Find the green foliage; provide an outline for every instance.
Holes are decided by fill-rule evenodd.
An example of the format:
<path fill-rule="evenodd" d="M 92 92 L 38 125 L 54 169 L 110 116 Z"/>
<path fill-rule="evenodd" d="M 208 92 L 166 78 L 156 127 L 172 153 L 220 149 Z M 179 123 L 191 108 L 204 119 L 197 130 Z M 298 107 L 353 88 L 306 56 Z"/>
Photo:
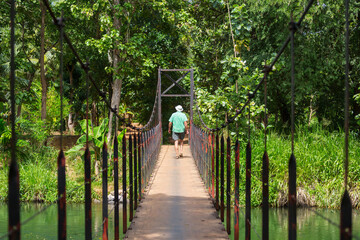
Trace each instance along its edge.
<path fill-rule="evenodd" d="M 299 19 L 308 1 L 287 2 L 283 1 L 269 1 L 261 2 L 253 0 L 249 1 L 229 1 L 235 46 L 233 46 L 227 9 L 225 1 L 192 1 L 190 9 L 196 21 L 192 33 L 193 41 L 192 50 L 194 56 L 193 60 L 201 80 L 195 86 L 205 88 L 212 93 L 219 87 L 223 89 L 237 82 L 253 89 L 254 84 L 259 82 L 258 78 L 251 84 L 243 83 L 243 75 L 252 75 L 245 72 L 254 73 L 265 64 L 269 64 L 274 58 L 274 54 L 278 51 L 289 34 L 287 26 L 292 12 L 295 22 Z M 315 113 L 319 122 L 334 129 L 343 124 L 343 80 L 343 45 L 344 27 L 338 22 L 343 22 L 343 5 L 337 2 L 318 1 L 314 3 L 304 20 L 295 38 L 296 52 L 296 120 L 300 126 L 303 122 L 310 121 L 309 113 Z M 282 128 L 290 123 L 290 55 L 289 48 L 287 48 L 268 78 L 268 99 L 269 113 L 275 116 L 272 124 L 278 128 Z M 352 2 L 350 17 L 350 37 L 351 69 L 350 94 L 354 96 L 354 91 L 358 86 L 357 80 L 359 73 L 359 61 L 355 53 L 359 47 L 359 27 L 354 23 L 358 21 L 359 4 Z M 258 105 L 262 105 L 263 99 L 261 95 L 256 101 Z M 356 115 L 360 114 L 359 107 L 355 107 Z M 244 70 L 240 63 L 246 63 L 246 70 Z M 353 107 L 355 103 L 350 103 Z"/>
<path fill-rule="evenodd" d="M 20 159 L 18 162 L 20 179 L 20 193 L 21 201 L 52 202 L 56 201 L 57 197 L 57 157 L 58 151 L 48 147 L 42 147 L 36 152 L 28 152 L 27 160 Z M 82 186 L 83 182 L 79 182 L 71 177 L 67 177 L 67 199 L 71 202 L 76 202 L 83 201 L 84 189 Z M 3 165 L 0 169 L 0 183 L 0 201 L 4 201 L 7 200 L 8 190 L 7 180 L 9 167 Z"/>
<path fill-rule="evenodd" d="M 61 131 L 60 130 L 61 126 L 61 118 L 60 120 L 61 112 L 61 107 L 60 96 L 56 90 L 55 86 L 58 88 L 60 87 L 56 85 L 54 86 L 51 86 L 48 90 L 47 109 L 46 122 L 48 126 L 48 129 Z M 63 115 L 64 117 L 68 115 L 70 111 L 70 106 L 67 99 L 63 99 Z M 64 118 L 63 123 L 65 126 L 65 120 Z M 41 104 L 41 102 L 38 103 Z"/>
<path fill-rule="evenodd" d="M 106 141 L 106 137 L 108 124 L 108 118 L 104 118 L 99 126 L 93 126 L 89 120 L 89 127 L 88 138 L 90 151 L 92 156 L 94 156 L 93 161 L 100 161 L 101 157 L 100 156 L 102 149 L 103 145 Z M 70 158 L 75 158 L 80 156 L 84 156 L 84 151 L 86 143 L 86 119 L 81 121 L 80 120 L 81 131 L 82 135 L 78 139 L 75 146 L 68 150 L 66 152 Z M 120 134 L 119 133 L 117 137 L 120 144 L 125 134 L 127 129 L 123 129 Z M 111 150 L 110 155 L 111 157 Z"/>
<path fill-rule="evenodd" d="M 196 94 L 198 107 L 201 113 L 202 118 L 207 125 L 212 128 L 215 128 L 221 125 L 228 118 L 232 117 L 229 113 L 235 113 L 235 110 L 243 108 L 247 99 L 247 94 L 249 93 L 254 82 L 260 78 L 262 75 L 257 69 L 251 76 L 246 72 L 247 68 L 244 63 L 240 63 L 241 68 L 237 68 L 236 63 L 234 68 L 239 69 L 238 82 L 243 85 L 239 85 L 238 93 L 236 93 L 234 81 L 232 87 L 219 88 L 211 93 L 204 89 L 197 89 Z M 244 112 L 235 118 L 235 124 L 230 125 L 230 134 L 234 136 L 239 134 L 245 137 L 247 130 L 248 118 L 244 116 L 248 114 L 248 107 Z M 251 123 L 252 128 L 261 127 L 261 121 L 259 121 L 264 111 L 264 105 L 257 105 L 257 101 L 254 100 L 249 103 L 251 114 Z M 200 126 L 201 122 L 196 113 L 194 119 L 195 123 Z M 229 77 L 228 72 L 223 72 L 224 78 Z M 197 108 L 195 107 L 193 112 L 197 113 Z"/>
<path fill-rule="evenodd" d="M 39 120 L 34 122 L 30 120 L 23 118 L 18 118 L 16 121 L 17 143 L 16 142 L 17 149 L 16 147 L 17 152 L 16 153 L 18 158 L 24 161 L 27 161 L 31 159 L 31 154 L 28 152 L 33 152 L 38 153 L 44 149 L 48 149 L 44 145 L 48 135 L 47 129 L 44 126 L 43 121 Z M 5 123 L 5 121 L 0 120 L 0 123 L 3 127 L 3 131 L 0 131 L 0 150 L 1 148 L 0 157 L 0 163 L 3 163 L 5 165 L 9 164 L 10 155 L 10 151 L 11 131 L 10 126 Z"/>
<path fill-rule="evenodd" d="M 318 124 L 311 128 L 304 126 L 299 126 L 296 130 L 295 147 L 294 151 L 297 163 L 297 181 L 298 191 L 305 193 L 309 203 L 321 207 L 325 207 L 338 208 L 343 191 L 344 173 L 343 163 L 344 159 L 343 150 L 344 134 L 338 131 L 330 132 L 324 129 Z M 287 135 L 279 134 L 274 131 L 270 131 L 267 140 L 267 151 L 269 156 L 270 170 L 269 174 L 270 178 L 269 192 L 270 196 L 269 201 L 272 206 L 278 206 L 284 203 L 282 199 L 287 198 L 288 178 L 288 163 L 291 153 L 291 138 Z M 262 183 L 261 179 L 262 165 L 262 159 L 264 151 L 263 143 L 264 139 L 263 133 L 253 136 L 251 143 L 252 147 L 252 202 L 253 206 L 260 206 L 262 197 Z M 350 141 L 349 160 L 350 191 L 357 200 L 358 194 L 360 175 L 360 169 L 356 159 L 360 154 L 360 146 L 357 138 L 354 134 L 350 134 Z M 240 146 L 241 151 L 240 156 L 240 192 L 245 192 L 245 152 L 246 142 Z M 241 194 L 241 203 L 245 205 L 245 195 Z M 354 202 L 355 206 L 360 202 Z"/>
<path fill-rule="evenodd" d="M 3 119 L 0 119 L 0 146 L 4 152 L 5 151 L 9 145 L 11 138 L 11 132 L 9 127 Z"/>
<path fill-rule="evenodd" d="M 7 198 L 8 192 L 8 168 L 0 168 L 0 182 L 3 184 L 0 184 L 0 201 L 4 202 Z"/>
<path fill-rule="evenodd" d="M 89 119 L 88 122 L 88 139 L 91 153 L 94 154 L 96 159 L 99 159 L 100 155 L 100 151 L 106 139 L 107 128 L 108 124 L 108 119 L 106 118 L 101 122 L 100 126 L 92 126 L 92 124 Z M 76 145 L 67 151 L 65 152 L 71 156 L 75 156 L 84 155 L 84 151 L 79 150 L 84 149 L 86 142 L 87 138 L 86 134 L 87 130 L 86 128 L 87 126 L 86 119 L 80 121 L 81 131 L 82 135 L 77 139 Z"/>
<path fill-rule="evenodd" d="M 354 100 L 356 101 L 359 106 L 360 104 L 360 93 L 354 95 Z M 355 116 L 355 120 L 356 120 L 358 125 L 360 125 L 360 113 Z M 359 89 L 360 91 L 360 88 Z"/>
<path fill-rule="evenodd" d="M 41 201 L 52 202 L 57 199 L 57 176 L 52 173 L 56 170 L 50 168 L 42 161 L 36 162 L 32 162 L 28 162 L 20 165 L 19 172 L 20 177 L 21 175 L 20 188 L 20 195 L 22 201 Z"/>
<path fill-rule="evenodd" d="M 123 1 L 119 4 L 104 0 L 85 1 L 81 0 L 58 0 L 51 3 L 56 17 L 63 12 L 67 20 L 65 30 L 82 59 L 90 63 L 90 73 L 101 91 L 111 100 L 113 80 L 117 78 L 122 80 L 120 113 L 133 112 L 134 120 L 143 123 L 147 121 L 154 102 L 158 68 L 194 68 L 197 101 L 205 123 L 211 127 L 217 127 L 244 105 L 248 95 L 263 77 L 261 70 L 264 64 L 269 64 L 289 34 L 288 25 L 292 15 L 296 22 L 301 15 L 308 1 L 258 0 L 237 1 L 207 0 L 180 1 L 176 0 Z M 64 44 L 64 117 L 60 120 L 59 49 L 59 34 L 49 15 L 46 15 L 45 44 L 45 61 L 47 85 L 47 117 L 45 121 L 40 120 L 42 90 L 39 71 L 41 15 L 39 0 L 17 1 L 16 34 L 16 129 L 18 137 L 18 157 L 24 162 L 23 169 L 34 169 L 33 159 L 38 158 L 27 153 L 40 154 L 47 136 L 60 129 L 61 123 L 65 123 L 71 112 L 76 126 L 83 135 L 68 153 L 72 156 L 81 154 L 85 143 L 84 131 L 86 107 L 85 101 L 88 97 L 93 122 L 89 126 L 90 146 L 96 160 L 100 159 L 100 150 L 105 139 L 108 110 L 94 86 L 87 87 L 86 75 L 77 62 L 68 46 Z M 314 3 L 297 32 L 295 42 L 296 50 L 296 80 L 295 109 L 297 125 L 314 127 L 317 123 L 334 131 L 343 125 L 344 26 L 344 7 L 341 2 L 320 0 Z M 290 51 L 287 47 L 268 78 L 268 105 L 269 123 L 273 128 L 272 136 L 277 144 L 285 144 L 281 132 L 288 132 L 290 120 Z M 0 162 L 5 167 L 9 158 L 10 129 L 9 68 L 10 56 L 9 5 L 7 1 L 0 1 Z M 352 0 L 350 8 L 350 90 L 351 130 L 357 130 L 360 123 L 360 103 L 359 88 L 360 58 L 357 54 L 360 50 L 359 3 Z M 250 103 L 252 131 L 264 127 L 263 87 Z M 229 128 L 229 135 L 241 138 L 242 143 L 246 142 L 247 117 L 241 114 Z M 163 100 L 163 116 L 168 116 L 180 99 Z M 38 174 L 46 174 L 45 163 L 41 161 Z M 81 170 L 83 163 L 76 158 L 73 168 Z M 325 134 L 325 130 L 318 130 L 327 139 L 341 144 Z M 306 136 L 302 141 L 299 135 L 299 145 L 308 141 Z M 283 175 L 276 187 L 283 187 Z M 185 89 L 189 89 L 188 77 L 184 82 Z M 298 158 L 312 159 L 312 156 L 302 155 Z M 231 33 L 227 2 L 228 3 L 232 28 Z M 119 59 L 118 65 L 114 66 L 115 57 Z M 337 179 L 331 187 L 338 186 Z M 195 117 L 195 122 L 199 125 L 199 119 Z"/>

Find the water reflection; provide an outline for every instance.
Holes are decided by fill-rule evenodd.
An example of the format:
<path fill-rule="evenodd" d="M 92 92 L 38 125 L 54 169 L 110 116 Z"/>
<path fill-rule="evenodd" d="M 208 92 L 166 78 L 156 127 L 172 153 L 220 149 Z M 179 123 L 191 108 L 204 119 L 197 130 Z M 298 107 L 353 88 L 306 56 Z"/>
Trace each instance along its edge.
<path fill-rule="evenodd" d="M 311 240 L 339 240 L 339 232 L 338 228 L 322 218 L 309 209 L 298 209 L 297 213 L 298 233 L 298 239 Z M 21 233 L 23 239 L 57 239 L 57 206 L 54 205 L 22 227 Z M 68 239 L 84 239 L 84 225 L 85 221 L 83 204 L 71 204 L 67 206 L 67 233 Z M 270 221 L 270 239 L 276 240 L 281 239 L 287 239 L 287 209 L 270 209 L 269 217 Z M 92 214 L 93 220 L 93 239 L 101 239 L 102 235 L 102 208 L 101 204 L 93 204 L 93 210 Z M 252 209 L 252 239 L 261 239 L 261 209 Z M 22 222 L 44 207 L 44 205 L 36 204 L 22 204 L 21 216 Z M 7 228 L 7 208 L 5 204 L 0 204 L 0 236 L 5 235 Z M 339 210 L 317 209 L 315 210 L 338 225 L 339 222 Z M 360 210 L 353 210 L 353 232 L 356 236 L 360 236 Z M 240 239 L 244 239 L 245 230 L 244 209 L 241 209 L 240 218 Z M 109 216 L 109 238 L 114 239 L 113 226 L 113 211 Z M 122 217 L 120 217 L 120 229 L 122 226 Z M 109 205 L 109 211 L 112 210 L 112 205 Z M 233 234 L 233 220 L 231 221 Z"/>
<path fill-rule="evenodd" d="M 21 231 L 21 238 L 26 240 L 29 239 L 39 240 L 46 239 L 57 239 L 57 204 L 49 207 L 45 212 L 43 212 L 28 223 L 22 226 Z M 85 235 L 85 215 L 84 204 L 69 204 L 67 207 L 67 239 L 84 239 Z M 92 211 L 93 239 L 102 239 L 102 208 L 101 204 L 92 204 Z M 42 209 L 45 206 L 41 204 L 22 204 L 21 209 L 21 220 L 23 221 Z M 7 208 L 5 204 L 0 204 L 0 236 L 6 235 L 8 214 L 7 213 Z M 109 217 L 109 238 L 114 239 L 113 226 L 113 211 Z M 109 205 L 109 211 L 113 210 L 113 205 Z M 122 218 L 120 218 L 120 229 L 122 226 Z M 122 214 L 122 206 L 120 206 L 120 214 Z"/>
<path fill-rule="evenodd" d="M 307 240 L 336 240 L 340 239 L 339 230 L 338 228 L 314 212 L 315 211 L 339 226 L 340 218 L 339 220 L 340 214 L 339 210 L 323 209 L 317 209 L 313 208 L 311 209 L 301 208 L 297 210 L 297 238 Z M 284 239 L 288 239 L 288 210 L 284 207 L 279 209 L 270 209 L 269 214 L 269 223 L 270 239 L 275 240 Z M 252 210 L 251 215 L 251 223 L 252 227 L 251 234 L 252 239 L 261 239 L 262 229 L 261 231 L 262 221 L 262 216 L 260 207 Z M 353 235 L 360 236 L 360 210 L 353 210 Z M 244 216 L 245 210 L 241 209 L 240 217 L 239 222 L 240 220 L 240 239 L 245 239 L 245 218 Z M 233 239 L 233 233 L 232 231 L 231 239 Z M 232 220 L 231 224 L 233 224 Z"/>

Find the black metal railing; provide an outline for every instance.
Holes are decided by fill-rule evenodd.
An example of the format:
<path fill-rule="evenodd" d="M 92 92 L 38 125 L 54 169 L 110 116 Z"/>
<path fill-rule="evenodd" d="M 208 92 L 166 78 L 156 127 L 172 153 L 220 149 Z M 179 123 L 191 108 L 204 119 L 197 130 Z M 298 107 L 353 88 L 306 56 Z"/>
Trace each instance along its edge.
<path fill-rule="evenodd" d="M 114 212 L 114 233 L 115 239 L 120 239 L 119 212 L 120 201 L 123 207 L 123 219 L 122 234 L 126 233 L 128 229 L 128 222 L 133 220 L 134 214 L 146 188 L 160 151 L 162 135 L 162 127 L 158 112 L 158 90 L 156 94 L 154 105 L 149 121 L 142 127 L 137 127 L 125 122 L 125 118 L 119 115 L 116 108 L 110 105 L 105 94 L 100 89 L 89 73 L 89 64 L 82 61 L 78 53 L 64 30 L 65 26 L 63 16 L 56 18 L 48 0 L 42 0 L 59 31 L 60 53 L 60 66 L 59 70 L 61 102 L 60 120 L 63 115 L 63 85 L 62 81 L 63 71 L 63 39 L 67 43 L 87 77 L 87 92 L 89 92 L 89 80 L 108 107 L 109 111 L 113 112 L 119 125 L 125 125 L 130 132 L 122 138 L 120 155 L 119 159 L 119 144 L 116 130 L 113 147 L 114 191 L 114 206 L 109 212 L 108 205 L 108 170 L 109 166 L 108 159 L 108 147 L 105 141 L 102 148 L 102 200 L 103 206 L 102 239 L 108 239 L 108 222 L 109 214 Z M 58 204 L 58 239 L 67 239 L 66 218 L 66 174 L 65 167 L 66 160 L 62 145 L 63 124 L 61 120 L 61 148 L 57 159 L 58 171 L 58 200 L 46 206 L 24 221 L 20 223 L 20 197 L 19 188 L 21 179 L 18 168 L 15 154 L 16 150 L 15 114 L 11 114 L 12 138 L 11 143 L 11 160 L 9 174 L 9 184 L 8 207 L 9 211 L 8 232 L 0 238 L 20 239 L 22 226 L 41 214 L 54 204 Z M 84 154 L 84 161 L 85 177 L 84 184 L 72 189 L 68 193 L 75 191 L 85 186 L 85 239 L 91 239 L 97 236 L 92 232 L 91 193 L 91 183 L 99 178 L 91 175 L 91 154 L 89 149 L 88 130 L 87 125 L 86 130 L 86 146 Z M 15 0 L 11 0 L 11 51 L 10 72 L 11 112 L 15 113 L 15 62 Z M 89 97 L 87 93 L 86 122 L 88 126 L 88 101 Z M 122 190 L 119 195 L 119 175 L 122 179 Z M 129 197 L 129 216 L 127 205 L 127 197 Z M 119 173 L 119 164 L 121 160 L 122 169 Z"/>
<path fill-rule="evenodd" d="M 232 117 L 227 117 L 228 120 L 219 127 L 213 128 L 208 127 L 203 120 L 201 114 L 199 107 L 196 102 L 197 113 L 202 127 L 197 126 L 192 122 L 190 125 L 190 147 L 197 167 L 212 200 L 213 200 L 215 209 L 219 211 L 221 221 L 226 223 L 226 230 L 229 235 L 231 231 L 230 210 L 232 207 L 229 203 L 232 201 L 234 213 L 234 239 L 239 239 L 239 194 L 239 170 L 239 141 L 235 137 L 235 143 L 232 147 L 230 137 L 226 137 L 226 147 L 224 136 L 220 131 L 235 122 L 235 118 L 243 114 L 256 94 L 263 85 L 264 89 L 264 98 L 265 112 L 264 121 L 265 125 L 264 138 L 264 152 L 262 160 L 262 167 L 261 171 L 262 175 L 262 233 L 261 238 L 264 240 L 269 240 L 269 158 L 267 152 L 267 78 L 273 67 L 283 53 L 290 42 L 291 62 L 291 152 L 288 164 L 288 171 L 289 175 L 288 184 L 288 239 L 292 240 L 297 238 L 297 208 L 296 159 L 294 151 L 295 117 L 295 101 L 294 97 L 295 93 L 295 46 L 294 41 L 296 33 L 314 1 L 310 0 L 305 9 L 298 22 L 294 22 L 291 18 L 289 36 L 285 41 L 277 55 L 270 65 L 265 65 L 263 70 L 264 76 L 252 92 L 249 92 L 247 101 L 243 104 L 241 109 L 236 110 Z M 348 162 L 349 112 L 349 0 L 345 0 L 346 31 L 345 42 L 345 121 L 344 127 L 345 131 L 344 164 L 344 193 L 341 200 L 340 225 L 335 224 L 329 219 L 323 216 L 315 210 L 311 210 L 336 227 L 340 228 L 340 239 L 347 239 L 358 238 L 352 234 L 352 206 L 350 197 L 348 191 Z M 251 229 L 255 232 L 258 238 L 260 238 L 251 224 L 251 164 L 250 125 L 249 130 L 248 143 L 246 147 L 245 182 L 245 239 L 251 239 Z M 220 164 L 218 164 L 218 155 L 219 137 L 220 139 Z M 231 175 L 231 161 L 234 166 L 233 175 Z M 249 106 L 249 117 L 248 124 L 250 124 L 250 108 Z M 214 164 L 214 152 L 216 156 L 216 164 Z M 216 144 L 214 144 L 214 135 L 216 135 Z M 235 191 L 231 192 L 232 183 Z M 225 161 L 225 147 L 226 149 L 226 164 Z M 220 182 L 218 176 L 218 172 L 220 172 Z"/>
<path fill-rule="evenodd" d="M 114 239 L 120 239 L 121 233 L 124 237 L 129 228 L 129 223 L 133 220 L 135 211 L 136 211 L 145 189 L 149 182 L 151 174 L 153 170 L 160 151 L 162 134 L 161 123 L 159 123 L 148 131 L 136 132 L 131 132 L 127 135 L 124 135 L 121 141 L 121 151 L 119 151 L 119 144 L 117 136 L 114 140 L 113 166 L 114 170 L 114 204 L 113 208 L 110 212 L 114 211 Z M 103 206 L 103 230 L 102 235 L 103 239 L 108 239 L 108 201 L 107 197 L 108 181 L 108 161 L 107 159 L 108 155 L 106 142 L 103 146 L 103 168 L 102 172 L 103 180 L 103 198 L 102 202 Z M 120 222 L 119 207 L 122 202 L 122 231 L 120 231 Z M 122 190 L 119 192 L 119 174 L 122 177 Z M 94 236 L 91 232 L 91 228 L 86 228 L 86 236 Z M 119 152 L 121 156 L 121 175 L 119 172 Z M 89 189 L 87 194 L 91 194 L 91 189 Z M 127 204 L 129 198 L 129 209 Z M 91 237 L 87 238 L 85 239 L 93 239 Z"/>
<path fill-rule="evenodd" d="M 269 160 L 266 149 L 267 106 L 266 99 L 267 76 L 284 51 L 288 44 L 291 43 L 291 53 L 292 131 L 292 153 L 289 160 L 289 199 L 288 239 L 296 239 L 296 160 L 294 152 L 294 96 L 295 80 L 294 47 L 294 36 L 315 0 L 310 0 L 298 22 L 291 21 L 289 36 L 270 65 L 264 67 L 264 76 L 254 90 L 248 96 L 247 102 L 231 117 L 221 127 L 209 128 L 202 119 L 199 111 L 200 120 L 205 130 L 190 123 L 190 144 L 192 154 L 210 196 L 213 200 L 215 208 L 219 211 L 221 221 L 226 221 L 226 233 L 231 234 L 231 200 L 234 199 L 234 213 L 235 218 L 233 230 L 235 238 L 239 239 L 239 173 L 239 143 L 237 139 L 232 147 L 230 137 L 226 138 L 219 132 L 233 122 L 236 117 L 242 114 L 260 88 L 264 84 L 265 106 L 265 147 L 262 168 L 262 184 L 263 188 L 262 205 L 262 239 L 269 239 Z M 113 211 L 115 218 L 114 222 L 115 240 L 120 238 L 119 208 L 121 196 L 123 205 L 122 228 L 122 234 L 126 233 L 128 229 L 128 222 L 133 220 L 134 214 L 149 182 L 160 151 L 162 132 L 161 120 L 157 118 L 157 95 L 149 122 L 144 127 L 140 128 L 133 126 L 129 123 L 125 124 L 132 131 L 121 139 L 121 154 L 119 159 L 119 142 L 115 133 L 113 148 L 114 188 L 115 204 L 109 213 L 108 208 L 107 196 L 108 182 L 108 146 L 104 142 L 103 151 L 102 179 L 103 183 L 103 214 L 102 235 L 103 239 L 108 239 L 108 214 Z M 352 239 L 352 213 L 351 200 L 347 191 L 348 183 L 348 175 L 349 97 L 348 77 L 349 73 L 349 0 L 345 0 L 346 26 L 345 103 L 345 159 L 344 164 L 345 172 L 344 183 L 345 189 L 341 204 L 340 239 Z M 50 205 L 45 207 L 25 221 L 20 222 L 19 185 L 20 178 L 15 154 L 16 148 L 15 114 L 11 114 L 12 129 L 11 154 L 11 161 L 9 173 L 9 192 L 8 199 L 9 214 L 8 233 L 0 238 L 20 239 L 21 226 L 48 209 Z M 64 39 L 83 69 L 88 79 L 107 105 L 109 110 L 115 113 L 118 122 L 124 123 L 124 118 L 116 112 L 116 108 L 109 103 L 106 96 L 97 86 L 90 74 L 89 65 L 82 61 L 71 41 L 64 31 L 65 26 L 62 17 L 57 19 L 48 1 L 43 0 L 44 4 L 59 30 L 61 47 Z M 58 158 L 58 200 L 52 204 L 58 204 L 58 239 L 66 239 L 66 189 L 65 156 L 61 148 Z M 91 155 L 87 146 L 84 154 L 85 174 L 85 183 L 79 187 L 85 187 L 85 233 L 86 239 L 92 239 L 94 235 L 91 228 L 91 184 L 97 177 L 91 175 Z M 245 239 L 250 239 L 251 219 L 251 147 L 249 134 L 249 142 L 246 148 L 246 174 Z M 11 112 L 15 113 L 15 14 L 15 0 L 11 0 L 11 39 L 10 88 Z M 61 54 L 59 74 L 62 82 L 62 54 Z M 122 179 L 122 189 L 119 195 L 119 175 Z M 231 160 L 235 163 L 234 175 L 231 171 Z M 231 190 L 232 182 L 235 190 L 233 194 Z M 127 198 L 129 198 L 129 215 L 127 205 Z M 121 171 L 119 174 L 119 161 L 121 161 Z M 72 188 L 68 193 L 77 190 Z"/>

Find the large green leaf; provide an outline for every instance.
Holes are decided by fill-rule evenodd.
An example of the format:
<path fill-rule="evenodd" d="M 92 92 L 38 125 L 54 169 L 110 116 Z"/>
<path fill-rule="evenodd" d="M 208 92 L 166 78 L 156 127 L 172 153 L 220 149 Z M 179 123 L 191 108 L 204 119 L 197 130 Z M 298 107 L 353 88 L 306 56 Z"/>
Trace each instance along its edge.
<path fill-rule="evenodd" d="M 119 142 L 121 142 L 126 133 L 127 129 L 125 129 L 127 128 L 123 129 L 119 135 L 117 137 Z"/>
<path fill-rule="evenodd" d="M 66 153 L 71 155 L 73 154 L 80 155 L 84 154 L 84 152 L 80 151 L 84 149 L 84 145 L 79 144 L 77 145 L 76 145 L 70 149 L 66 151 Z"/>

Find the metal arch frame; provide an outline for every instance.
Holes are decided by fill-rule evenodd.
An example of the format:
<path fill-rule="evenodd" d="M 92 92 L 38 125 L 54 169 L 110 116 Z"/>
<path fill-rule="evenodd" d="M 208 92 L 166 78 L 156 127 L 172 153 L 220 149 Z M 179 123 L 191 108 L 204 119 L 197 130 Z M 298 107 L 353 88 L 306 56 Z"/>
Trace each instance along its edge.
<path fill-rule="evenodd" d="M 194 70 L 193 68 L 189 69 L 163 69 L 159 68 L 158 71 L 158 102 L 158 106 L 159 110 L 158 115 L 159 119 L 162 119 L 161 116 L 162 115 L 161 100 L 162 97 L 190 97 L 190 123 L 191 123 L 193 119 L 193 115 L 194 93 L 193 94 L 194 87 Z M 172 85 L 162 92 L 161 83 L 162 76 L 163 72 L 167 78 L 173 82 Z M 182 80 L 186 77 L 190 72 L 190 93 L 185 90 L 179 83 Z M 185 72 L 180 78 L 175 81 L 174 79 L 169 76 L 166 72 Z M 176 86 L 182 90 L 185 94 L 166 94 L 169 90 L 173 88 L 175 86 Z"/>

